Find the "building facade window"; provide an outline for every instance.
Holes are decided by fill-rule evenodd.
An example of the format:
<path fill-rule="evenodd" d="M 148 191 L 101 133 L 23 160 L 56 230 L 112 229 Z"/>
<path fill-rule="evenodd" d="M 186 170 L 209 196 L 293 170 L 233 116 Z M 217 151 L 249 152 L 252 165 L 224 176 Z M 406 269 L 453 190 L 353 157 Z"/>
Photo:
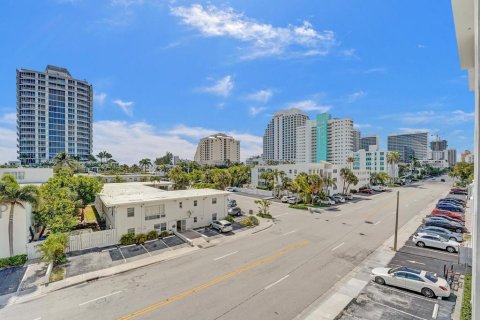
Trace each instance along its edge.
<path fill-rule="evenodd" d="M 181 202 L 179 202 L 179 208 L 182 208 L 183 207 L 183 203 Z"/>
<path fill-rule="evenodd" d="M 197 217 L 194 217 L 194 223 L 197 223 L 198 219 L 197 221 Z"/>
<path fill-rule="evenodd" d="M 212 204 L 216 204 L 217 202 L 217 198 L 212 198 Z"/>
<path fill-rule="evenodd" d="M 194 200 L 194 206 L 197 206 L 198 205 L 198 201 L 196 200 Z"/>
<path fill-rule="evenodd" d="M 134 217 L 135 213 L 135 208 L 127 208 L 127 217 Z"/>
<path fill-rule="evenodd" d="M 212 220 L 215 221 L 217 220 L 217 213 L 213 213 L 212 216 Z"/>
<path fill-rule="evenodd" d="M 130 234 L 135 234 L 135 228 L 129 228 L 128 230 L 127 228 L 127 233 Z"/>

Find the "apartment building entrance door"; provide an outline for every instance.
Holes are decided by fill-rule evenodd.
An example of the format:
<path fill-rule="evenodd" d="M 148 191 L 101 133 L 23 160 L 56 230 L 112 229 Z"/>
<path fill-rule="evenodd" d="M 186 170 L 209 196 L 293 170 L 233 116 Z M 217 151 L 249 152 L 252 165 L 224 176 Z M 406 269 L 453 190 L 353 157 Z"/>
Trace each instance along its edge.
<path fill-rule="evenodd" d="M 186 220 L 178 220 L 177 223 L 177 231 L 182 232 L 186 230 Z"/>

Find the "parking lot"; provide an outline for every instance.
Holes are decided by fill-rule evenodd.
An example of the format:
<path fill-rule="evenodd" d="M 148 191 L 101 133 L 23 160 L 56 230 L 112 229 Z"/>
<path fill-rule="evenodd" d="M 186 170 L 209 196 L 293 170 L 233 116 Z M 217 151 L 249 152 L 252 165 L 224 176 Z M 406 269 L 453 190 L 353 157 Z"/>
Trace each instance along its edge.
<path fill-rule="evenodd" d="M 371 280 L 359 295 L 354 299 L 348 305 L 336 319 L 338 320 L 357 319 L 446 319 L 450 320 L 456 303 L 459 277 L 467 272 L 466 267 L 459 263 L 459 254 L 433 248 L 417 247 L 411 237 L 404 246 L 400 248 L 387 266 L 391 268 L 403 266 L 429 271 L 435 273 L 440 277 L 446 279 L 448 270 L 451 270 L 453 275 L 451 285 L 452 293 L 449 298 L 437 299 L 427 298 L 419 293 L 385 285 L 379 285 Z"/>
<path fill-rule="evenodd" d="M 13 267 L 5 269 L 0 270 L 0 295 L 10 294 L 16 292 L 19 285 L 24 275 L 26 270 L 26 266 L 20 266 L 18 267 Z"/>
<path fill-rule="evenodd" d="M 242 219 L 242 217 L 236 217 L 234 222 L 232 223 L 232 227 L 233 231 L 224 233 L 220 233 L 216 230 L 213 229 L 209 227 L 202 228 L 195 230 L 197 232 L 209 238 L 217 238 L 227 236 L 231 236 L 243 231 L 247 230 L 248 228 L 244 226 L 237 222 L 238 221 Z"/>
<path fill-rule="evenodd" d="M 66 276 L 70 277 L 115 266 L 124 263 L 159 254 L 169 250 L 173 250 L 187 246 L 189 246 L 180 238 L 174 235 L 165 238 L 148 241 L 142 245 L 116 246 L 101 249 L 97 248 L 68 254 L 68 262 L 66 266 Z"/>

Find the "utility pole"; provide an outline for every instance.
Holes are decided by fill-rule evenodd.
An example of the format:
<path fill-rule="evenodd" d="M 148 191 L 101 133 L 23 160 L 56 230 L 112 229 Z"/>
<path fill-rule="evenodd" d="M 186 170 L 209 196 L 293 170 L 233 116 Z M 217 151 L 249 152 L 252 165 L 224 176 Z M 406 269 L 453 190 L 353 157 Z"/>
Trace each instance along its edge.
<path fill-rule="evenodd" d="M 394 250 L 396 253 L 397 249 L 397 243 L 398 229 L 398 225 L 399 207 L 399 191 L 397 191 L 397 195 L 396 212 L 395 225 L 394 242 Z"/>

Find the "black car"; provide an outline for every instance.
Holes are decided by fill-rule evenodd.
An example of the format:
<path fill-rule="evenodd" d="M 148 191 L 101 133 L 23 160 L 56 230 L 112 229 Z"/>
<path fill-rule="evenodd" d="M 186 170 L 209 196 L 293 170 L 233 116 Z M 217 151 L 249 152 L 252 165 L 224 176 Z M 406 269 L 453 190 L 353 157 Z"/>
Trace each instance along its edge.
<path fill-rule="evenodd" d="M 241 216 L 242 214 L 241 208 L 239 207 L 233 207 L 228 209 L 228 214 L 232 216 Z"/>
<path fill-rule="evenodd" d="M 445 179 L 442 179 L 439 181 L 444 182 L 445 182 Z"/>
<path fill-rule="evenodd" d="M 430 226 L 439 227 L 455 232 L 459 233 L 463 233 L 467 231 L 467 229 L 463 226 L 457 223 L 453 223 L 448 221 L 449 220 L 433 220 L 425 223 L 425 226 L 429 227 Z"/>

